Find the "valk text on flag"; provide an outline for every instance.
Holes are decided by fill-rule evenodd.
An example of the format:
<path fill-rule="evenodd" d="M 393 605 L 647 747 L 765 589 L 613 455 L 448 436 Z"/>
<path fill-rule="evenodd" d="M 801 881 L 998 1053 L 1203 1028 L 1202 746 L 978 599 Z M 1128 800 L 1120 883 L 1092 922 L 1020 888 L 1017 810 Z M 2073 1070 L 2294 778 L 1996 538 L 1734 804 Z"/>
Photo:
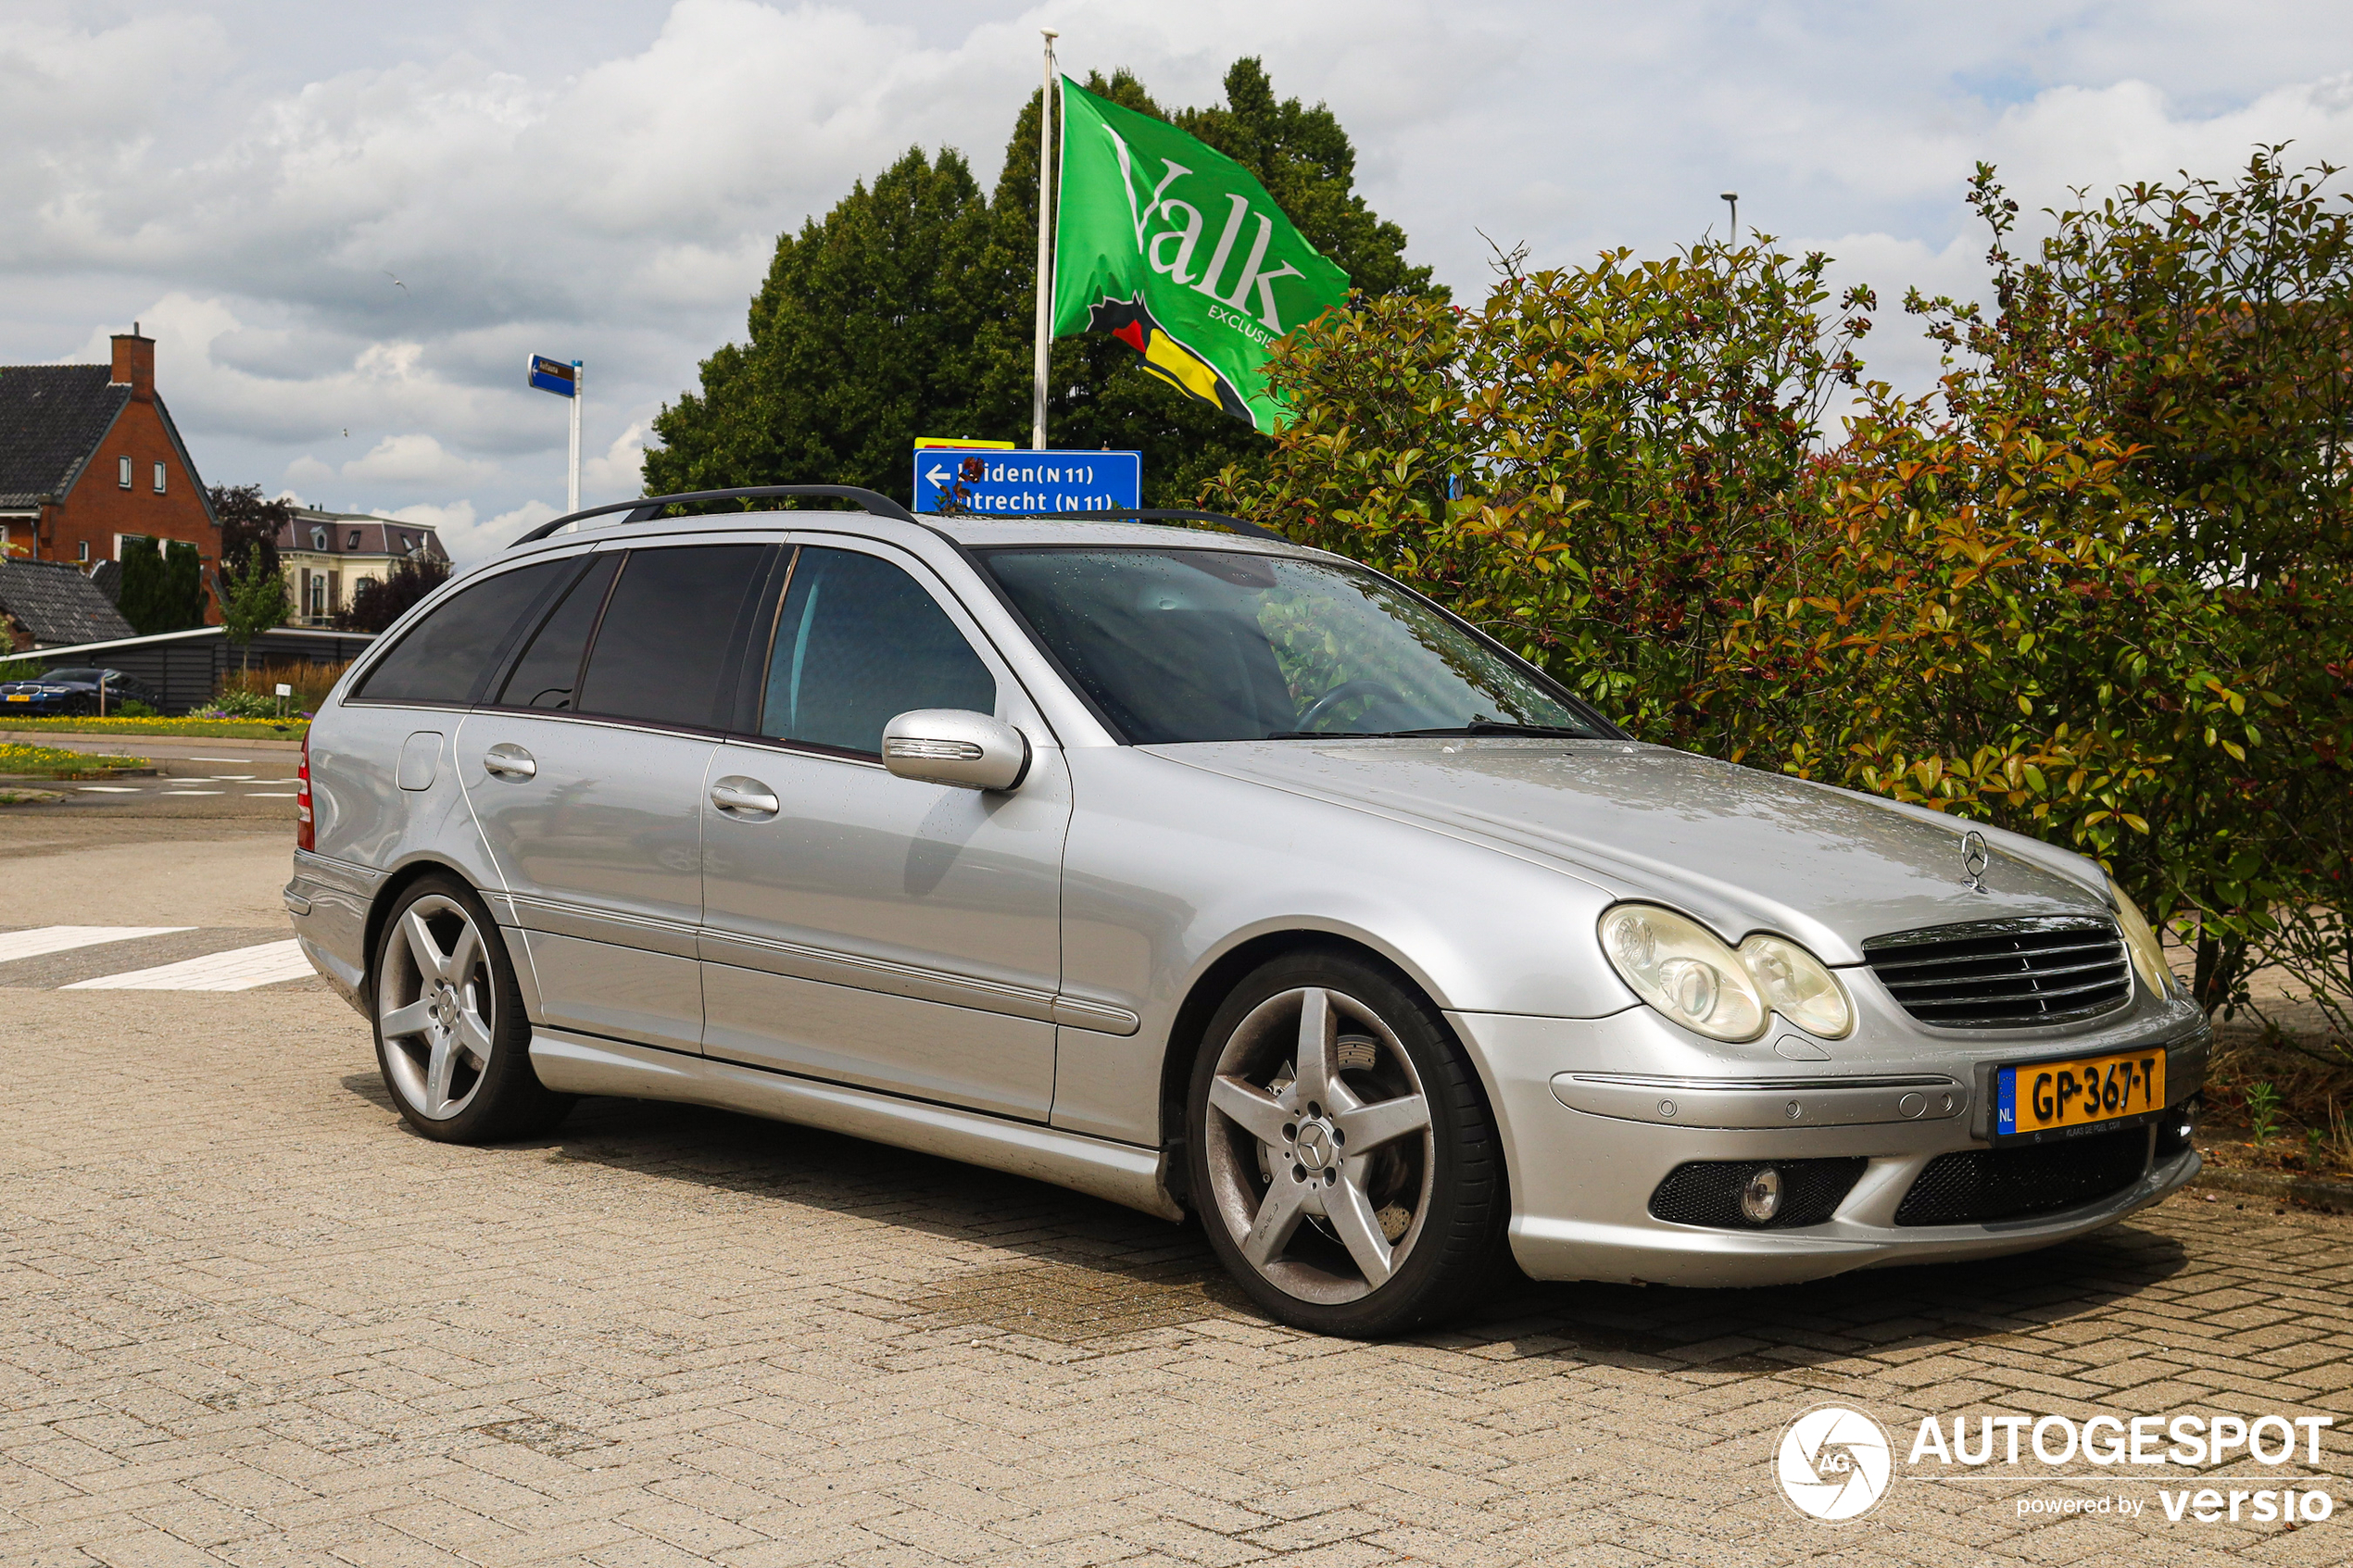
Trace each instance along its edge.
<path fill-rule="evenodd" d="M 1142 354 L 1148 370 L 1192 395 L 1271 432 L 1283 413 L 1263 373 L 1271 343 L 1347 300 L 1348 275 L 1308 245 L 1246 168 L 1162 120 L 1107 102 L 1063 77 L 1063 120 L 1051 332 L 1057 336 L 1092 330 L 1111 332 Z"/>

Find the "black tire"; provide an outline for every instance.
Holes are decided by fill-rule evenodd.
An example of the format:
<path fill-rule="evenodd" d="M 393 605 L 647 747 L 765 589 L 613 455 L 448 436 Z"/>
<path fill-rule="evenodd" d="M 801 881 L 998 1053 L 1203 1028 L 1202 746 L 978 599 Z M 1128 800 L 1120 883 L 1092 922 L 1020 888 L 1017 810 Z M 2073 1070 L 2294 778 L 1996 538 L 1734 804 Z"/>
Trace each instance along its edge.
<path fill-rule="evenodd" d="M 510 957 L 496 923 L 473 890 L 455 875 L 433 873 L 404 889 L 381 927 L 370 972 L 369 993 L 380 1073 L 402 1118 L 424 1136 L 449 1143 L 487 1144 L 539 1135 L 559 1124 L 575 1101 L 541 1085 L 529 1060 L 530 1027 Z M 426 943 L 438 945 L 447 972 L 430 972 L 411 935 L 412 919 L 423 924 Z M 460 953 L 463 919 L 478 936 L 469 952 Z M 394 1019 L 422 1018 L 417 1030 L 387 1029 Z M 449 1065 L 437 1085 L 434 1075 L 446 1044 Z"/>
<path fill-rule="evenodd" d="M 1206 1028 L 1187 1097 L 1187 1160 L 1191 1200 L 1219 1261 L 1262 1309 L 1284 1323 L 1316 1333 L 1364 1339 L 1404 1333 L 1453 1317 L 1500 1277 L 1508 1203 L 1501 1142 L 1478 1077 L 1441 1013 L 1392 968 L 1349 949 L 1307 949 L 1281 957 L 1251 974 L 1228 996 Z M 1299 1219 L 1263 1266 L 1246 1253 L 1286 1173 L 1322 1211 Z M 1341 1083 L 1350 1107 L 1315 1105 L 1301 1092 L 1314 1081 L 1296 1069 L 1310 1054 L 1311 1015 L 1333 1020 L 1323 1031 L 1333 1065 L 1323 1081 Z M 1415 1092 L 1427 1109 L 1427 1130 L 1386 1134 L 1365 1117 L 1403 1108 Z M 1262 1137 L 1227 1109 L 1253 1120 L 1265 1114 L 1259 1099 L 1234 1099 L 1238 1088 L 1288 1105 L 1280 1128 Z M 1366 1240 L 1386 1245 L 1384 1279 L 1360 1261 Z M 1355 1157 L 1344 1148 L 1348 1124 L 1365 1129 Z M 1291 1063 L 1279 1063 L 1284 1028 L 1294 1028 Z M 1375 1239 L 1351 1212 L 1379 1222 Z"/>

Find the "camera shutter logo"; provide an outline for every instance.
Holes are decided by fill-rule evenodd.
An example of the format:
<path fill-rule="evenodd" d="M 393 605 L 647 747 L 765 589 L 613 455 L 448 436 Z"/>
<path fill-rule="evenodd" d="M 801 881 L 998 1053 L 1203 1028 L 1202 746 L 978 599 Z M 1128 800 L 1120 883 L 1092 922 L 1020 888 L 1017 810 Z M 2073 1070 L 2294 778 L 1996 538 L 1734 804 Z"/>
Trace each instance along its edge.
<path fill-rule="evenodd" d="M 1892 1473 L 1892 1449 L 1884 1430 L 1870 1417 L 1841 1405 L 1819 1405 L 1802 1413 L 1784 1430 L 1776 1455 L 1777 1478 L 1789 1501 L 1810 1518 L 1831 1524 L 1842 1524 L 1868 1513 L 1881 1499 Z"/>
<path fill-rule="evenodd" d="M 1960 847 L 1965 884 L 1974 892 L 1982 894 L 1988 892 L 1982 880 L 1991 862 L 1988 842 L 1982 831 L 1971 828 L 1962 835 Z"/>

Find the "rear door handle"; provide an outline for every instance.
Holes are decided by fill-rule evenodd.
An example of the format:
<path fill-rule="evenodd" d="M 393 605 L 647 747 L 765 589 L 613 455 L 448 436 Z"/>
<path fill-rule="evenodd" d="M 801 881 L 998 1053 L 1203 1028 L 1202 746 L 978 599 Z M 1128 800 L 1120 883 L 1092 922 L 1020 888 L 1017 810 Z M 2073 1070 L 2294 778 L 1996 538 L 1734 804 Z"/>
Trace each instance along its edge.
<path fill-rule="evenodd" d="M 510 743 L 502 743 L 488 748 L 483 759 L 484 769 L 495 775 L 516 779 L 529 779 L 535 776 L 536 769 L 535 759 L 522 746 Z"/>
<path fill-rule="evenodd" d="M 745 776 L 730 775 L 715 781 L 711 786 L 710 797 L 714 807 L 729 814 L 749 817 L 773 817 L 779 812 L 781 804 L 777 796 L 761 781 Z"/>

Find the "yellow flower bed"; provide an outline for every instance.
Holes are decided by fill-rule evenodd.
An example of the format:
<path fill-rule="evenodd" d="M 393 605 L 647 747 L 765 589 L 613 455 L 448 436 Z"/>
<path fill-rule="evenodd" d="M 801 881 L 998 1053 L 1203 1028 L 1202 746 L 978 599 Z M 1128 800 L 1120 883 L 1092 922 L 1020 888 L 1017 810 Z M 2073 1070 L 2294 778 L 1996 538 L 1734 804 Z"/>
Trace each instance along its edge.
<path fill-rule="evenodd" d="M 0 775 L 57 776 L 98 776 L 116 770 L 147 767 L 146 759 L 125 756 L 99 755 L 62 748 L 18 743 L 0 743 Z"/>

